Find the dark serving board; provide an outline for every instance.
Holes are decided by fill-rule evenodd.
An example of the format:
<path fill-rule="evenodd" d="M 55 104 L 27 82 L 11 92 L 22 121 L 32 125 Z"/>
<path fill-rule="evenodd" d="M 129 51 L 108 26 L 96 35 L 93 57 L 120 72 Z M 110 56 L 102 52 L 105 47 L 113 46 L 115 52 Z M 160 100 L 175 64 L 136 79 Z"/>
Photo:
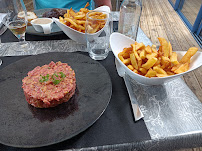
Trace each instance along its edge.
<path fill-rule="evenodd" d="M 27 57 L 20 60 L 7 66 L 0 71 L 0 89 L 1 93 L 0 104 L 0 143 L 11 146 L 27 148 L 45 146 L 63 141 L 72 137 L 87 129 L 90 126 L 100 117 L 107 107 L 111 97 L 112 91 L 112 86 L 109 74 L 103 66 L 99 62 L 95 61 L 84 55 L 76 53 L 47 53 L 34 56 Z M 27 74 L 31 70 L 35 67 L 50 63 L 50 61 L 60 61 L 69 64 L 75 72 L 77 87 L 75 95 L 67 102 L 53 108 L 41 109 L 36 108 L 28 104 L 25 99 L 22 88 L 22 80 Z"/>

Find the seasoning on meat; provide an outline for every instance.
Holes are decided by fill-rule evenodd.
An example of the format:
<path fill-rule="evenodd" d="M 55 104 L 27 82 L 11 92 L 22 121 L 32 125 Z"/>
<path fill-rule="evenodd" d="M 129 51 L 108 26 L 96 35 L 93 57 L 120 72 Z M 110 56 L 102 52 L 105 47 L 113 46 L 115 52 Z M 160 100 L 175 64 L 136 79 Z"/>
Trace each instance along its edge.
<path fill-rule="evenodd" d="M 22 86 L 27 102 L 32 105 L 39 108 L 47 108 L 56 106 L 61 103 L 66 102 L 74 95 L 76 87 L 76 82 L 75 73 L 70 66 L 69 67 L 67 63 L 61 63 L 60 61 L 55 63 L 53 61 L 46 65 L 41 66 L 43 67 L 38 66 L 33 69 L 33 70 L 28 72 L 28 76 L 27 76 L 21 81 L 23 82 Z"/>

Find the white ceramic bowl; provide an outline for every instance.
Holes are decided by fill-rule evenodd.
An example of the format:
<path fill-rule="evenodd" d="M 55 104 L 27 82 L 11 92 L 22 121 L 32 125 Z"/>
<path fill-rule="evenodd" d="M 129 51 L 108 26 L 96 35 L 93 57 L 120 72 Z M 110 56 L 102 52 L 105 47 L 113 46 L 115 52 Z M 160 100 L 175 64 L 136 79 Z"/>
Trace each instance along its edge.
<path fill-rule="evenodd" d="M 86 44 L 86 40 L 85 33 L 80 32 L 69 27 L 70 26 L 65 25 L 59 21 L 60 20 L 56 18 L 52 18 L 54 21 L 67 36 L 71 39 L 77 42 L 82 44 Z M 95 10 L 99 11 L 103 11 L 110 12 L 110 8 L 107 6 L 102 6 L 95 9 Z M 94 36 L 98 36 L 100 35 L 102 30 L 98 31 L 98 32 L 94 34 Z"/>
<path fill-rule="evenodd" d="M 202 52 L 198 52 L 191 58 L 190 69 L 187 71 L 186 72 L 170 76 L 164 77 L 154 77 L 150 78 L 137 74 L 133 72 L 124 64 L 122 62 L 118 57 L 118 53 L 124 50 L 123 49 L 123 48 L 128 47 L 130 47 L 130 44 L 134 44 L 135 42 L 134 40 L 122 34 L 118 33 L 114 32 L 116 33 L 112 33 L 110 37 L 110 45 L 114 55 L 127 74 L 132 78 L 138 82 L 142 84 L 149 85 L 159 85 L 169 81 L 173 79 L 181 76 L 187 73 L 196 69 L 201 66 L 202 66 Z M 176 52 L 178 55 L 178 59 L 179 61 L 182 57 L 186 52 L 187 51 L 178 51 Z"/>
<path fill-rule="evenodd" d="M 44 34 L 50 34 L 51 32 L 53 21 L 51 18 L 35 18 L 37 19 L 33 19 L 31 22 L 32 25 L 37 32 L 44 32 Z M 39 24 L 40 20 L 43 22 L 43 20 L 48 20 L 48 23 L 42 23 L 44 24 L 40 23 Z M 36 22 L 37 20 L 38 22 Z"/>

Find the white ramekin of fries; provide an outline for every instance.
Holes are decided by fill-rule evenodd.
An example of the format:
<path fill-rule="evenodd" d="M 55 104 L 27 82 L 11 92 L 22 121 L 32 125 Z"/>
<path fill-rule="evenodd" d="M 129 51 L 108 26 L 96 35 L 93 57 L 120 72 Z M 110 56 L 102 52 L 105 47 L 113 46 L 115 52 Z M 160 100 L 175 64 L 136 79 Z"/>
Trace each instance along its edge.
<path fill-rule="evenodd" d="M 75 12 L 72 8 L 66 11 L 68 12 L 63 16 L 65 17 L 59 17 L 59 19 L 55 18 L 52 18 L 54 21 L 68 37 L 73 40 L 77 42 L 82 44 L 86 44 L 85 30 L 86 14 L 92 10 L 88 10 L 86 7 L 88 7 L 88 2 L 84 8 L 81 8 L 79 12 Z M 102 6 L 97 8 L 94 10 L 101 11 L 110 12 L 110 8 L 107 6 Z M 103 28 L 97 28 L 99 29 L 95 32 L 94 36 L 98 36 L 100 35 Z"/>
<path fill-rule="evenodd" d="M 129 76 L 138 82 L 142 84 L 149 85 L 159 85 L 181 76 L 187 73 L 196 69 L 202 65 L 202 52 L 198 52 L 198 48 L 194 47 L 189 48 L 189 50 L 185 51 L 178 51 L 174 52 L 170 43 L 163 38 L 158 38 L 161 45 L 158 51 L 155 45 L 150 46 L 146 46 L 142 43 L 138 43 L 126 36 L 122 34 L 118 33 L 113 33 L 110 37 L 110 45 L 113 53 L 121 66 Z"/>

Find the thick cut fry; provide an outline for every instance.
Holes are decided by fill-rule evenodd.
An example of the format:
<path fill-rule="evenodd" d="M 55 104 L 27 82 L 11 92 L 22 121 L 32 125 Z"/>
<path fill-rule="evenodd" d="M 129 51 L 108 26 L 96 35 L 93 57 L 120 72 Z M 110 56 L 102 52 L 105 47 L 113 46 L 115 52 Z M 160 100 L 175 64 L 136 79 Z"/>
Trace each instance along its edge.
<path fill-rule="evenodd" d="M 135 68 L 131 65 L 126 66 L 131 70 L 133 71 L 134 69 Z"/>
<path fill-rule="evenodd" d="M 171 72 L 172 70 L 173 72 L 179 68 L 181 64 L 178 64 L 174 66 L 171 68 Z"/>
<path fill-rule="evenodd" d="M 146 54 L 146 58 L 149 59 L 155 57 L 156 59 L 157 55 L 156 53 L 152 53 L 150 54 Z"/>
<path fill-rule="evenodd" d="M 135 50 L 134 54 L 137 60 L 140 61 L 141 61 L 141 59 L 136 51 Z"/>
<path fill-rule="evenodd" d="M 132 52 L 132 48 L 124 48 L 124 50 L 122 52 L 118 53 L 124 57 L 122 58 L 126 58 L 125 59 L 130 57 L 130 53 Z"/>
<path fill-rule="evenodd" d="M 123 62 L 125 65 L 129 65 L 131 63 L 131 59 L 129 58 L 125 59 L 124 58 Z"/>
<path fill-rule="evenodd" d="M 133 46 L 133 51 L 137 51 L 137 50 L 145 48 L 145 45 L 142 43 L 139 43 L 135 44 L 131 44 L 132 48 Z"/>
<path fill-rule="evenodd" d="M 143 73 L 144 76 L 147 72 L 148 71 L 144 68 L 139 68 L 140 72 Z"/>
<path fill-rule="evenodd" d="M 158 51 L 157 50 L 152 48 L 152 52 L 158 54 Z"/>
<path fill-rule="evenodd" d="M 153 70 L 157 72 L 158 74 L 162 74 L 167 75 L 167 73 L 161 68 L 157 66 L 153 67 Z"/>
<path fill-rule="evenodd" d="M 145 59 L 146 57 L 146 53 L 144 48 L 140 53 L 140 57 L 141 59 Z"/>
<path fill-rule="evenodd" d="M 180 63 L 184 63 L 189 62 L 191 57 L 198 51 L 198 48 L 194 47 L 190 47 L 192 48 L 189 48 L 185 55 L 184 55 L 180 61 Z"/>
<path fill-rule="evenodd" d="M 148 54 L 152 53 L 152 50 L 150 46 L 149 45 L 146 47 L 145 48 L 146 53 L 150 53 Z"/>
<path fill-rule="evenodd" d="M 142 50 L 137 50 L 138 55 L 140 55 L 140 54 Z"/>
<path fill-rule="evenodd" d="M 169 75 L 173 75 L 176 74 L 170 71 L 165 72 Z"/>
<path fill-rule="evenodd" d="M 173 72 L 177 74 L 185 72 L 189 70 L 189 63 L 184 63 L 186 64 L 182 64 L 178 67 L 180 68 L 178 68 Z"/>
<path fill-rule="evenodd" d="M 133 52 L 137 60 L 139 68 L 141 66 L 142 60 L 138 54 L 137 50 L 139 49 L 136 49 L 136 45 L 139 45 L 137 44 L 131 44 L 131 46 L 133 50 Z"/>
<path fill-rule="evenodd" d="M 150 68 L 157 62 L 157 58 L 153 58 L 155 57 L 151 58 L 146 62 L 146 63 L 142 65 L 142 67 L 148 70 Z"/>
<path fill-rule="evenodd" d="M 161 59 L 161 64 L 162 64 L 161 68 L 163 69 L 169 66 L 170 64 L 171 63 L 169 58 L 167 57 L 162 56 Z"/>
<path fill-rule="evenodd" d="M 121 56 L 123 56 L 123 58 L 129 58 L 130 57 L 130 53 L 125 53 Z"/>
<path fill-rule="evenodd" d="M 166 74 L 156 74 L 157 77 L 165 77 L 169 75 Z"/>
<path fill-rule="evenodd" d="M 173 55 L 172 54 L 172 46 L 170 42 L 169 43 L 169 56 Z"/>
<path fill-rule="evenodd" d="M 157 72 L 153 70 L 152 69 L 151 67 L 146 74 L 145 76 L 148 77 L 156 77 Z"/>
<path fill-rule="evenodd" d="M 135 55 L 133 54 L 135 53 L 131 53 L 130 56 L 132 66 L 137 70 L 138 70 L 138 66 Z"/>
<path fill-rule="evenodd" d="M 161 61 L 161 57 L 156 58 L 158 59 L 156 63 L 153 65 L 155 66 L 159 65 L 160 67 Z"/>
<path fill-rule="evenodd" d="M 170 60 L 172 64 L 176 65 L 180 63 L 178 62 L 177 57 L 177 53 L 176 52 L 172 52 L 171 57 L 170 55 Z"/>
<path fill-rule="evenodd" d="M 123 63 L 124 59 L 121 53 L 118 54 L 119 59 L 120 59 Z"/>
<path fill-rule="evenodd" d="M 138 70 L 134 69 L 133 72 L 138 74 L 139 73 Z"/>
<path fill-rule="evenodd" d="M 170 53 L 169 46 L 169 45 L 167 41 L 163 38 L 161 38 L 159 37 L 158 39 L 162 47 L 162 51 L 163 51 L 165 57 L 169 57 L 169 51 Z"/>
<path fill-rule="evenodd" d="M 138 67 L 140 68 L 142 65 L 142 60 L 138 60 Z"/>
<path fill-rule="evenodd" d="M 138 54 L 136 50 L 135 52 L 133 48 L 133 52 L 137 60 L 138 67 L 140 68 L 142 64 L 142 60 Z"/>

